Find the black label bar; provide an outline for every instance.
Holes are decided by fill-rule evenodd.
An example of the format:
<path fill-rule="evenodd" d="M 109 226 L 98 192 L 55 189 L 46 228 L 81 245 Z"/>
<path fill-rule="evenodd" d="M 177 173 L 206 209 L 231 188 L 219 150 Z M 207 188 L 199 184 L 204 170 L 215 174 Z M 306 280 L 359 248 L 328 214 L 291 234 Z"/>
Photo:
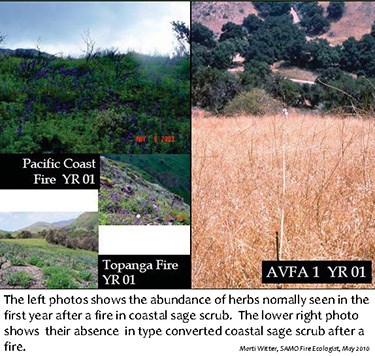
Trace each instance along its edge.
<path fill-rule="evenodd" d="M 191 255 L 149 255 L 145 256 L 135 255 L 99 255 L 98 262 L 98 267 L 99 289 L 191 289 Z"/>
<path fill-rule="evenodd" d="M 372 283 L 372 261 L 262 261 L 262 283 L 305 284 L 342 284 L 346 283 L 355 284 L 359 284 Z"/>
<path fill-rule="evenodd" d="M 24 154 L 2 154 L 0 157 L 0 165 L 2 174 L 0 176 L 0 189 L 99 189 L 100 183 L 100 156 L 96 154 L 34 154 L 30 155 Z"/>

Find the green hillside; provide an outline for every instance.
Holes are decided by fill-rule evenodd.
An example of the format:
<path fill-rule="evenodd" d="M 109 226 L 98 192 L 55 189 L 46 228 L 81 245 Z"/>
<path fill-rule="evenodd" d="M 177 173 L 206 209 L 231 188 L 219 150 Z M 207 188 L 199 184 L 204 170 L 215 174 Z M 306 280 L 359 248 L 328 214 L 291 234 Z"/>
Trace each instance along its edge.
<path fill-rule="evenodd" d="M 10 232 L 2 230 L 0 230 L 0 238 L 4 237 L 9 234 L 10 234 Z"/>
<path fill-rule="evenodd" d="M 99 225 L 169 225 L 174 224 L 178 225 L 190 223 L 190 207 L 184 202 L 182 197 L 166 189 L 160 185 L 149 181 L 140 173 L 127 164 L 101 157 L 101 185 L 99 193 Z"/>
<path fill-rule="evenodd" d="M 97 252 L 70 249 L 65 247 L 51 244 L 40 238 L 32 239 L 4 239 L 0 241 L 1 258 L 10 262 L 12 266 L 2 272 L 2 278 L 0 278 L 0 288 L 85 288 L 97 288 Z"/>
<path fill-rule="evenodd" d="M 190 205 L 191 201 L 190 186 L 190 155 L 167 155 L 162 154 L 158 155 L 106 155 L 110 158 L 131 165 L 133 169 L 140 173 L 142 177 L 150 182 L 158 184 L 183 198 L 186 203 Z"/>
<path fill-rule="evenodd" d="M 80 229 L 93 230 L 97 228 L 98 222 L 98 217 L 97 212 L 85 212 L 78 217 L 64 228 L 69 229 Z"/>
<path fill-rule="evenodd" d="M 58 228 L 58 226 L 53 224 L 53 223 L 42 222 L 38 222 L 31 225 L 18 230 L 14 232 L 13 233 L 14 237 L 23 231 L 29 231 L 29 232 L 34 234 L 46 230 L 54 229 Z"/>
<path fill-rule="evenodd" d="M 242 2 L 208 4 L 204 2 L 193 2 L 192 47 L 192 105 L 216 113 L 231 115 L 241 114 L 260 115 L 264 114 L 264 106 L 272 107 L 275 99 L 285 106 L 306 110 L 312 110 L 373 116 L 375 104 L 374 88 L 375 84 L 375 8 L 373 3 L 361 6 L 364 13 L 354 15 L 358 21 L 353 20 L 353 2 L 331 3 L 324 8 L 321 2 L 270 2 L 253 2 L 254 9 L 251 13 L 239 12 L 242 6 Z M 221 20 L 226 19 L 218 35 L 205 25 L 217 25 L 218 10 L 212 18 L 212 22 L 207 20 L 205 13 L 209 15 L 214 13 L 214 8 L 223 10 L 226 6 L 233 15 L 237 11 L 237 24 L 223 16 Z M 345 27 L 351 27 L 351 32 L 357 37 L 345 37 Z M 259 102 L 259 89 L 262 94 L 260 99 L 266 99 L 269 106 Z M 346 17 L 345 25 L 337 27 L 342 16 Z M 362 17 L 367 27 L 362 28 Z M 334 43 L 329 41 L 336 37 Z"/>
<path fill-rule="evenodd" d="M 138 153 L 190 153 L 190 61 L 188 57 L 151 56 L 134 53 L 120 54 L 115 52 L 107 51 L 98 54 L 91 58 L 62 58 L 37 56 L 33 58 L 22 58 L 11 54 L 0 57 L 0 153 L 95 153 L 99 152 Z M 173 137 L 173 142 L 163 142 L 164 136 Z M 159 139 L 155 144 L 154 135 Z"/>

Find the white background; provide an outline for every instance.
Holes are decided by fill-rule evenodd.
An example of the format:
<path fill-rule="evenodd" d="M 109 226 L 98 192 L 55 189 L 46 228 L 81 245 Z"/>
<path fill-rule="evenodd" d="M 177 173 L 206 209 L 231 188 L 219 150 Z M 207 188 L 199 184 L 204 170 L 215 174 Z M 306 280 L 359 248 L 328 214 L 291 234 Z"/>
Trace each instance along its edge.
<path fill-rule="evenodd" d="M 70 212 L 74 211 L 93 212 L 98 210 L 98 190 L 79 190 L 63 189 L 57 190 L 51 189 L 36 189 L 24 190 L 0 190 L 0 212 Z"/>
<path fill-rule="evenodd" d="M 171 226 L 155 225 L 151 226 L 99 226 L 99 253 L 102 255 L 110 254 L 139 255 L 190 255 L 190 226 L 177 225 Z"/>
<path fill-rule="evenodd" d="M 243 353 L 238 350 L 240 346 L 280 346 L 284 345 L 327 346 L 345 345 L 352 346 L 370 346 L 370 352 L 340 352 L 340 355 L 374 355 L 375 349 L 374 321 L 374 291 L 366 290 L 279 290 L 201 290 L 179 291 L 131 291 L 119 290 L 115 291 L 81 290 L 71 292 L 66 290 L 31 291 L 19 290 L 4 290 L 0 291 L 1 329 L 11 325 L 17 328 L 41 328 L 42 336 L 4 337 L 2 329 L 0 340 L 1 354 L 6 340 L 16 343 L 21 342 L 28 350 L 19 354 L 40 356 L 55 355 L 132 355 L 235 355 Z M 112 303 L 105 305 L 60 305 L 51 307 L 36 305 L 5 305 L 5 297 L 8 294 L 25 297 L 29 294 L 36 297 L 41 294 L 47 298 L 59 296 L 65 298 L 74 297 L 94 297 L 98 294 L 101 298 L 121 297 L 133 295 L 149 297 L 159 294 L 164 297 L 179 296 L 183 294 L 190 296 L 210 296 L 214 300 L 223 296 L 228 300 L 229 296 L 240 297 L 252 296 L 262 298 L 266 296 L 275 297 L 283 296 L 290 297 L 299 294 L 304 297 L 332 297 L 343 296 L 349 298 L 355 294 L 370 298 L 370 305 L 323 305 L 317 306 L 307 305 L 303 307 L 294 305 L 228 305 L 216 304 L 199 306 L 179 305 L 168 306 L 164 305 L 116 305 Z M 136 328 L 140 326 L 150 328 L 163 328 L 210 327 L 239 328 L 258 327 L 263 324 L 265 328 L 291 328 L 304 327 L 316 329 L 319 325 L 326 329 L 334 328 L 338 325 L 350 328 L 365 328 L 365 336 L 307 337 L 287 337 L 282 340 L 275 336 L 269 337 L 228 337 L 224 336 L 216 337 L 154 337 L 150 339 L 143 339 L 139 336 L 97 337 L 88 336 L 84 337 L 43 336 L 43 330 L 48 324 L 57 327 L 67 326 L 72 329 L 81 325 L 88 327 L 118 327 L 121 334 L 125 326 Z M 181 321 L 74 321 L 39 321 L 31 324 L 27 321 L 4 321 L 3 313 L 7 308 L 13 311 L 42 312 L 60 312 L 67 310 L 84 313 L 99 310 L 114 313 L 119 310 L 124 313 L 162 311 L 168 308 L 168 312 L 213 312 L 220 313 L 225 309 L 234 319 L 230 321 L 195 321 L 185 324 Z M 268 312 L 280 312 L 319 311 L 323 313 L 335 311 L 339 313 L 354 312 L 359 313 L 359 321 L 315 321 L 308 323 L 292 321 L 241 321 L 237 310 L 246 310 L 260 313 L 262 309 Z M 248 352 L 254 355 L 280 355 L 284 354 L 305 355 L 328 355 L 328 352 Z"/>

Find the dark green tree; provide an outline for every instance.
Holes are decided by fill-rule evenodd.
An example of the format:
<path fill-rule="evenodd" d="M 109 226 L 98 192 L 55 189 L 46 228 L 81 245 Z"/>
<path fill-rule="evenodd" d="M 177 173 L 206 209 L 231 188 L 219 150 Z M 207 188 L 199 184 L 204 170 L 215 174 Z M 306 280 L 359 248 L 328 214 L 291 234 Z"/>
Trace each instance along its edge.
<path fill-rule="evenodd" d="M 329 82 L 338 80 L 342 78 L 344 74 L 344 72 L 338 68 L 329 68 L 322 71 L 321 72 L 318 77 L 316 81 L 318 83 L 320 82 L 327 83 Z"/>
<path fill-rule="evenodd" d="M 314 69 L 326 69 L 326 68 L 339 66 L 340 60 L 340 52 L 338 47 L 331 47 L 328 41 L 324 39 L 314 39 L 314 40 L 307 42 L 301 54 L 300 60 L 302 65 Z"/>
<path fill-rule="evenodd" d="M 311 17 L 315 15 L 323 15 L 323 11 L 324 11 L 323 7 L 319 5 L 317 1 L 313 1 L 309 2 L 301 2 L 297 3 L 297 9 L 299 14 L 303 17 Z"/>
<path fill-rule="evenodd" d="M 228 22 L 222 26 L 222 32 L 219 39 L 219 42 L 222 42 L 228 40 L 236 39 L 240 39 L 244 38 L 245 34 L 244 28 L 240 25 L 238 25 L 232 22 Z"/>
<path fill-rule="evenodd" d="M 26 230 L 22 230 L 21 232 L 17 234 L 16 238 L 19 239 L 23 239 L 32 238 L 32 233 L 30 231 Z"/>
<path fill-rule="evenodd" d="M 319 14 L 314 14 L 314 15 L 310 17 L 306 16 L 301 19 L 300 25 L 305 28 L 307 34 L 315 36 L 315 35 L 319 35 L 324 33 L 328 30 L 329 26 L 329 23 L 327 19 L 323 16 Z"/>
<path fill-rule="evenodd" d="M 366 34 L 358 41 L 352 37 L 343 42 L 342 51 L 341 67 L 347 71 L 355 73 L 359 75 L 365 75 L 369 77 L 375 77 L 375 71 L 374 69 L 375 65 L 375 37 L 370 34 Z"/>
<path fill-rule="evenodd" d="M 237 78 L 228 72 L 222 72 L 217 69 L 208 67 L 204 68 L 200 67 L 193 77 L 192 86 L 192 101 L 193 105 L 215 112 L 221 111 L 230 100 L 240 92 L 240 85 Z"/>
<path fill-rule="evenodd" d="M 300 106 L 303 102 L 303 90 L 301 86 L 284 77 L 280 74 L 276 73 L 273 77 L 267 89 L 268 92 L 289 106 Z"/>
<path fill-rule="evenodd" d="M 289 15 L 275 16 L 266 17 L 262 28 L 252 33 L 249 39 L 249 45 L 245 57 L 247 61 L 253 60 L 264 61 L 269 64 L 271 64 L 278 60 L 284 59 L 295 63 L 299 57 L 300 53 L 306 42 L 305 35 L 292 21 L 292 17 Z"/>
<path fill-rule="evenodd" d="M 246 63 L 244 67 L 245 67 L 243 72 L 239 74 L 241 84 L 245 91 L 248 91 L 254 88 L 267 88 L 266 82 L 270 79 L 272 72 L 269 65 L 263 61 L 252 60 Z"/>
<path fill-rule="evenodd" d="M 192 63 L 192 72 L 194 73 L 199 67 L 204 66 L 202 67 L 208 66 L 211 64 L 212 58 L 211 52 L 212 52 L 210 49 L 197 43 L 193 42 L 192 45 L 192 55 L 191 59 Z"/>
<path fill-rule="evenodd" d="M 249 14 L 243 21 L 243 27 L 247 29 L 248 33 L 250 33 L 250 34 L 264 27 L 264 22 L 257 16 L 253 14 Z"/>
<path fill-rule="evenodd" d="M 343 2 L 330 2 L 327 8 L 328 18 L 336 21 L 340 19 L 341 19 L 345 10 L 345 3 Z"/>
<path fill-rule="evenodd" d="M 361 65 L 359 58 L 360 57 L 359 48 L 359 44 L 357 40 L 353 37 L 349 37 L 346 41 L 343 42 L 342 48 L 341 67 L 346 70 L 350 72 L 355 72 L 360 69 Z"/>
<path fill-rule="evenodd" d="M 233 59 L 236 54 L 236 47 L 235 45 L 232 41 L 228 40 L 227 41 L 221 42 L 213 49 L 211 56 L 211 62 L 212 66 L 218 69 L 223 70 L 228 69 L 231 65 L 233 61 Z"/>
<path fill-rule="evenodd" d="M 191 36 L 192 42 L 194 42 L 206 47 L 211 48 L 215 47 L 216 43 L 214 34 L 210 29 L 203 25 L 199 23 L 195 22 L 194 21 L 192 25 Z"/>
<path fill-rule="evenodd" d="M 272 16 L 279 16 L 290 12 L 291 7 L 292 3 L 290 2 L 275 2 L 271 1 L 273 2 L 255 2 L 253 3 L 255 7 L 259 12 L 259 15 L 263 17 Z"/>

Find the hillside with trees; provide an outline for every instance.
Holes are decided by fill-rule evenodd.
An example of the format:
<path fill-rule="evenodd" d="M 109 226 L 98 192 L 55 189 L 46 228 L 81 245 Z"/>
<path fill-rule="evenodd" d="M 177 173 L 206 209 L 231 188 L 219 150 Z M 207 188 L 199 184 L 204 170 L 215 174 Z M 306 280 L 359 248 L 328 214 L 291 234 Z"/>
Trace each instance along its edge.
<path fill-rule="evenodd" d="M 218 36 L 214 32 L 193 18 L 192 35 L 192 69 L 193 73 L 192 94 L 193 105 L 215 112 L 222 112 L 236 96 L 245 94 L 257 89 L 263 89 L 271 99 L 276 99 L 284 105 L 300 108 L 331 110 L 352 113 L 371 112 L 375 106 L 374 90 L 375 86 L 375 13 L 372 26 L 368 27 L 368 32 L 358 39 L 351 37 L 339 45 L 332 45 L 327 39 L 318 37 L 326 33 L 332 24 L 340 20 L 346 10 L 346 4 L 332 2 L 325 8 L 317 2 L 299 2 L 295 3 L 275 2 L 252 2 L 258 14 L 244 14 L 242 23 L 238 24 L 230 21 L 224 24 Z M 286 67 L 291 66 L 316 73 L 315 83 L 291 80 L 279 73 L 274 73 L 271 66 L 280 61 Z M 232 72 L 236 65 L 235 59 L 239 56 L 243 58 L 243 69 Z M 292 9 L 299 17 L 298 23 L 291 13 Z"/>
<path fill-rule="evenodd" d="M 69 220 L 50 223 L 41 221 L 14 231 L 8 231 L 0 230 L 0 288 L 95 288 L 97 284 L 98 221 L 98 215 L 95 211 L 80 214 L 77 218 Z"/>

